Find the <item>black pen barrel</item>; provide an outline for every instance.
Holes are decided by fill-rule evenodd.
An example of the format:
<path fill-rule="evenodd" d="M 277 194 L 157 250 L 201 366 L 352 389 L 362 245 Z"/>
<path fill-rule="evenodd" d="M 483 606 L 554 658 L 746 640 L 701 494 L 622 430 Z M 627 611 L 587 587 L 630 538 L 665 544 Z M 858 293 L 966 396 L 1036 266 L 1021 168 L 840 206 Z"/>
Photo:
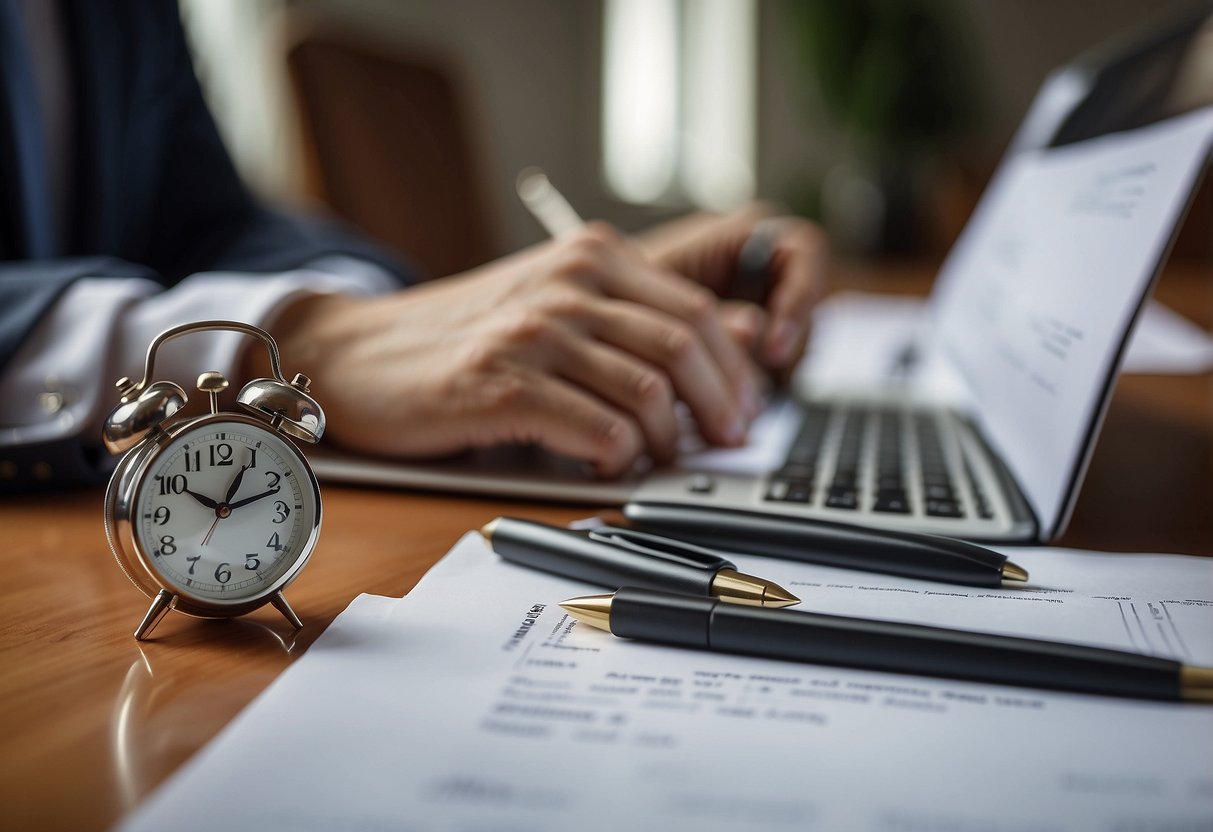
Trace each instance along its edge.
<path fill-rule="evenodd" d="M 1174 701 L 1181 698 L 1179 662 L 1109 649 L 924 626 L 802 612 L 726 605 L 709 598 L 690 598 L 625 588 L 616 593 L 610 611 L 610 628 L 615 635 L 721 652 L 820 664 L 1077 692 Z"/>
<path fill-rule="evenodd" d="M 492 549 L 505 560 L 542 571 L 578 579 L 614 589 L 624 585 L 704 596 L 709 594 L 717 570 L 699 568 L 630 551 L 589 539 L 584 533 L 530 521 L 501 516 L 495 523 L 491 538 Z"/>
<path fill-rule="evenodd" d="M 632 503 L 624 511 L 638 527 L 672 535 L 725 552 L 763 555 L 796 561 L 945 582 L 990 587 L 1000 586 L 1007 557 L 984 547 L 956 539 L 932 535 L 871 529 L 842 523 L 784 517 L 716 507 L 709 511 L 670 504 Z"/>

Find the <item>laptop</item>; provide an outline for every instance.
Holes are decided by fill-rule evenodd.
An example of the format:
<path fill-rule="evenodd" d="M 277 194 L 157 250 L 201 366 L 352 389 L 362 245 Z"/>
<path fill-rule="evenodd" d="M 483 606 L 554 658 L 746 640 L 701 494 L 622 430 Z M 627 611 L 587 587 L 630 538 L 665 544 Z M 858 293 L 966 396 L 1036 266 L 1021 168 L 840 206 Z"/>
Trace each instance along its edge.
<path fill-rule="evenodd" d="M 1104 48 L 1052 73 L 1040 90 L 989 186 L 937 277 L 920 335 L 891 360 L 889 373 L 865 389 L 832 389 L 807 380 L 759 416 L 744 449 L 687 449 L 672 468 L 639 469 L 614 482 L 595 481 L 581 464 L 529 448 L 499 448 L 432 463 L 374 461 L 325 452 L 312 459 L 318 475 L 332 480 L 594 504 L 628 504 L 628 516 L 661 522 L 662 507 L 728 508 L 991 541 L 1028 542 L 1052 540 L 1065 531 L 1129 340 L 1206 165 L 1213 135 L 1213 96 L 1200 80 L 1213 60 L 1213 33 L 1207 6 L 1126 45 Z"/>

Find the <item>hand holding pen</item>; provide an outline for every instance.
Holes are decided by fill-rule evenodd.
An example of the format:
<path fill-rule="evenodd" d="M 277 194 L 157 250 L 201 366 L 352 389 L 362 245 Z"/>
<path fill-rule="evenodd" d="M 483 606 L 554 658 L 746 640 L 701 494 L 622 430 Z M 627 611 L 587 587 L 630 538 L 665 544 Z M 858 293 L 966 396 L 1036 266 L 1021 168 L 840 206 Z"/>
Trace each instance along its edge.
<path fill-rule="evenodd" d="M 803 218 L 772 215 L 768 207 L 755 203 L 740 211 L 720 215 L 696 214 L 666 223 L 635 238 L 649 261 L 662 268 L 690 278 L 713 291 L 723 301 L 719 307 L 727 329 L 760 365 L 778 375 L 795 366 L 805 347 L 810 311 L 824 292 L 828 243 L 824 232 Z M 515 183 L 519 198 L 551 236 L 557 239 L 583 226 L 582 219 L 540 168 L 530 167 L 520 172 Z"/>

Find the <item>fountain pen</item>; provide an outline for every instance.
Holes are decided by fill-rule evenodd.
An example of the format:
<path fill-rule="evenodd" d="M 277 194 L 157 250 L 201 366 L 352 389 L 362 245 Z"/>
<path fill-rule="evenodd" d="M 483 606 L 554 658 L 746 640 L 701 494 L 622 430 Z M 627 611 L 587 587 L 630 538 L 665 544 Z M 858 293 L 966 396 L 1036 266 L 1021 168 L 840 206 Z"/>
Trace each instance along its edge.
<path fill-rule="evenodd" d="M 738 572 L 733 563 L 707 548 L 645 532 L 608 526 L 583 532 L 512 517 L 498 517 L 481 528 L 481 534 L 495 552 L 505 560 L 532 568 L 613 588 L 629 585 L 717 598 L 728 603 L 769 607 L 783 607 L 799 603 L 800 599 L 769 580 Z"/>
<path fill-rule="evenodd" d="M 625 587 L 613 594 L 573 598 L 560 604 L 573 618 L 622 637 L 714 651 L 803 662 L 1113 696 L 1213 703 L 1213 668 L 1184 665 L 1177 661 L 1110 649 L 910 624 L 795 611 L 727 606 L 714 599 Z"/>

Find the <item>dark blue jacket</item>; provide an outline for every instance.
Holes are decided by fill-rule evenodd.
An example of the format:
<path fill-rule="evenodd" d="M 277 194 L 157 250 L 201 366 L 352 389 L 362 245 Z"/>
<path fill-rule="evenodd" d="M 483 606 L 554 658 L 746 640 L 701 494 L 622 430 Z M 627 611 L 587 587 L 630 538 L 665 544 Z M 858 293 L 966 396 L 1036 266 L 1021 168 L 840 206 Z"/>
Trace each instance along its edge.
<path fill-rule="evenodd" d="M 37 251 L 37 234 L 19 196 L 29 161 L 23 158 L 9 76 L 0 85 L 0 371 L 58 296 L 75 280 L 87 276 L 148 276 L 168 286 L 197 271 L 275 272 L 294 268 L 323 256 L 339 254 L 369 260 L 407 281 L 403 267 L 377 248 L 329 224 L 285 216 L 262 207 L 243 186 L 222 144 L 195 77 L 174 0 L 76 0 L 62 5 L 68 55 L 74 84 L 76 171 L 68 237 L 55 252 Z M 18 480 L 0 483 L 0 492 L 30 485 L 24 470 L 34 459 L 51 462 L 57 484 L 95 479 L 98 466 L 83 442 L 0 452 L 0 461 L 18 465 Z M 0 14 L 0 45 L 12 42 L 17 14 Z M 0 71 L 13 75 L 0 61 Z"/>

